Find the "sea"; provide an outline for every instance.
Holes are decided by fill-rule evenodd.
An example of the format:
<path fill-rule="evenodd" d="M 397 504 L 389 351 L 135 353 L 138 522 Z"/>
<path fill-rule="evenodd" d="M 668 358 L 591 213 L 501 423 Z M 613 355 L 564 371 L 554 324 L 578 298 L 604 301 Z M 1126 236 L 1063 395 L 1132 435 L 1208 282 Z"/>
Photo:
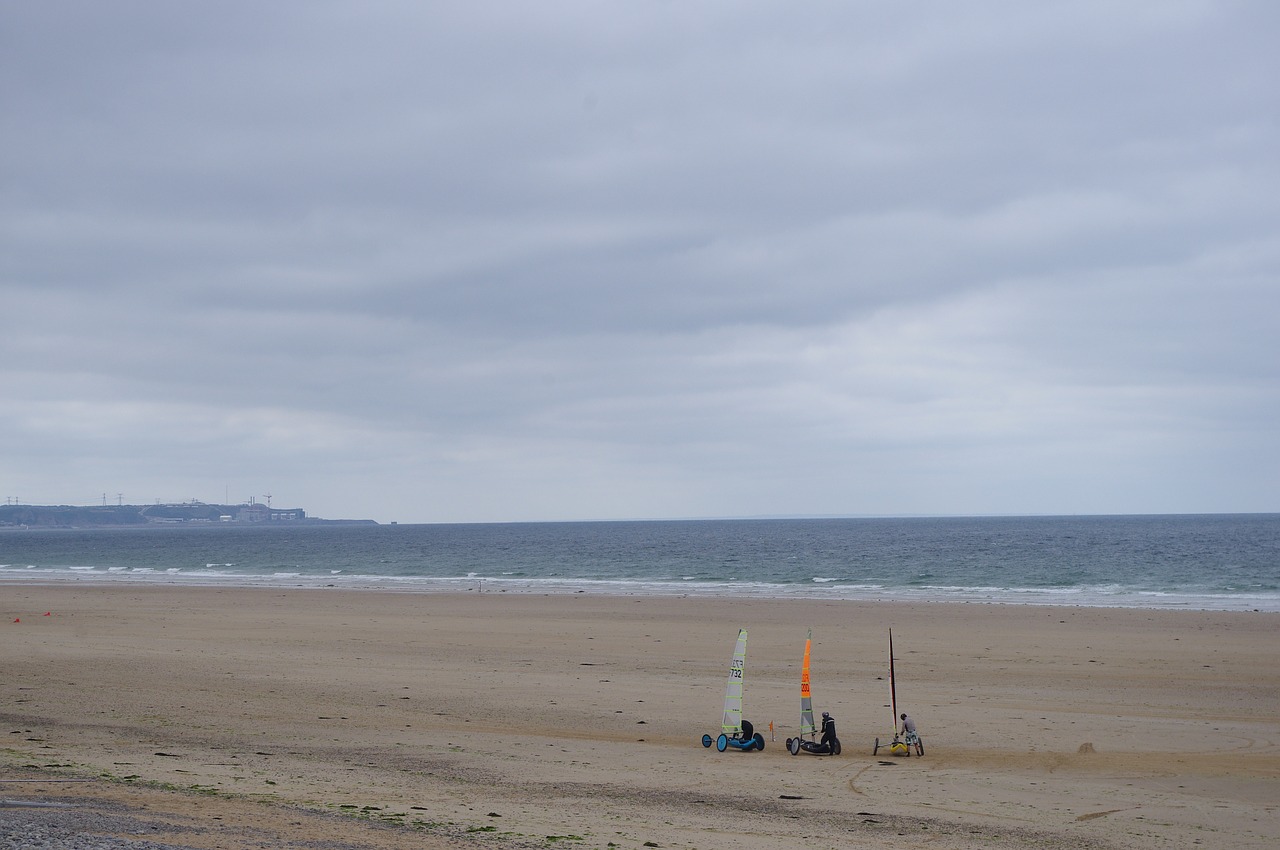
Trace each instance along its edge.
<path fill-rule="evenodd" d="M 817 518 L 449 524 L 358 524 L 186 525 L 120 529 L 16 529 L 0 531 L 0 585 L 59 582 L 365 589 L 412 592 L 573 593 L 983 603 L 1280 612 L 1280 514 L 1003 517 Z"/>

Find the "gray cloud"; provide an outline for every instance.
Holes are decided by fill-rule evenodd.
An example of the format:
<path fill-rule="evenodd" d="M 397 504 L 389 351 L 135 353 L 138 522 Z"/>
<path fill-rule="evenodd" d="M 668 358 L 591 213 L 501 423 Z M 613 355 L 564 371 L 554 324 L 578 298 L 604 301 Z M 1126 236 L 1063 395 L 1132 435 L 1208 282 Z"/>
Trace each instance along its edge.
<path fill-rule="evenodd" d="M 0 456 L 0 486 L 25 501 L 238 499 L 267 492 L 323 515 L 430 521 L 777 514 L 1276 511 L 1279 216 L 1275 12 L 1268 3 L 829 4 L 798 9 L 777 3 L 480 5 L 334 2 L 310 4 L 4 3 L 1 32 L 0 372 L 9 449 Z"/>

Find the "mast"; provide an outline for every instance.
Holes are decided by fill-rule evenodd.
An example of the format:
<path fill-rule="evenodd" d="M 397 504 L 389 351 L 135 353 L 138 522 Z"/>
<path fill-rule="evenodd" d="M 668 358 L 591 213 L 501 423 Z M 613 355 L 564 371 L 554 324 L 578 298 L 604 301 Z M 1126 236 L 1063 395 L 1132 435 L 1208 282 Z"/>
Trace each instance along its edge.
<path fill-rule="evenodd" d="M 746 628 L 740 628 L 728 673 L 724 705 L 722 728 L 725 733 L 734 734 L 741 731 L 742 708 L 747 632 Z"/>
<path fill-rule="evenodd" d="M 896 681 L 894 667 L 892 632 L 890 627 L 889 632 L 890 664 L 891 698 L 891 702 L 893 725 L 895 732 L 895 738 L 898 725 L 898 716 L 896 706 Z"/>
<path fill-rule="evenodd" d="M 801 680 L 801 712 L 800 735 L 814 735 L 816 731 L 812 703 L 810 681 L 810 662 L 812 631 L 810 628 L 805 644 Z"/>

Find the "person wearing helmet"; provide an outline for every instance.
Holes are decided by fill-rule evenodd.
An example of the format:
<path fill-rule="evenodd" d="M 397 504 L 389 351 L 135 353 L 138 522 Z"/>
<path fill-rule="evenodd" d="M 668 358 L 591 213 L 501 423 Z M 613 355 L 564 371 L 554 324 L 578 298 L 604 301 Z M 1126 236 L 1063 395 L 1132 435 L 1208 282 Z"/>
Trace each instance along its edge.
<path fill-rule="evenodd" d="M 834 718 L 829 713 L 824 711 L 822 714 L 821 733 L 822 737 L 820 743 L 829 752 L 832 750 L 836 736 L 836 730 Z"/>

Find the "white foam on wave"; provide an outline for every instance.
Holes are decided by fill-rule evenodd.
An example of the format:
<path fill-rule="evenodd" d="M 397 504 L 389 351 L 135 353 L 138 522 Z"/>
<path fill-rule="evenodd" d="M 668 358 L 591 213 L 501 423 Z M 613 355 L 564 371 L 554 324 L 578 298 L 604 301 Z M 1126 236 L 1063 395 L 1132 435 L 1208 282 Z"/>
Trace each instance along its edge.
<path fill-rule="evenodd" d="M 474 572 L 458 576 L 435 577 L 350 574 L 337 569 L 309 574 L 296 570 L 253 575 L 218 569 L 97 568 L 92 566 L 59 567 L 55 568 L 26 565 L 21 568 L 0 566 L 0 583 L 30 581 L 35 574 L 42 580 L 111 583 L 162 583 L 195 586 L 290 587 L 421 592 L 593 593 L 603 595 L 755 598 L 1005 604 L 1280 612 L 1280 593 L 1235 594 L 1158 591 L 1111 585 L 1035 588 L 1017 587 L 934 585 L 895 589 L 879 583 L 845 583 L 829 581 L 787 584 L 760 581 L 702 580 L 687 576 L 664 579 L 580 579 L 561 577 L 532 578 L 509 575 L 487 576 Z"/>

